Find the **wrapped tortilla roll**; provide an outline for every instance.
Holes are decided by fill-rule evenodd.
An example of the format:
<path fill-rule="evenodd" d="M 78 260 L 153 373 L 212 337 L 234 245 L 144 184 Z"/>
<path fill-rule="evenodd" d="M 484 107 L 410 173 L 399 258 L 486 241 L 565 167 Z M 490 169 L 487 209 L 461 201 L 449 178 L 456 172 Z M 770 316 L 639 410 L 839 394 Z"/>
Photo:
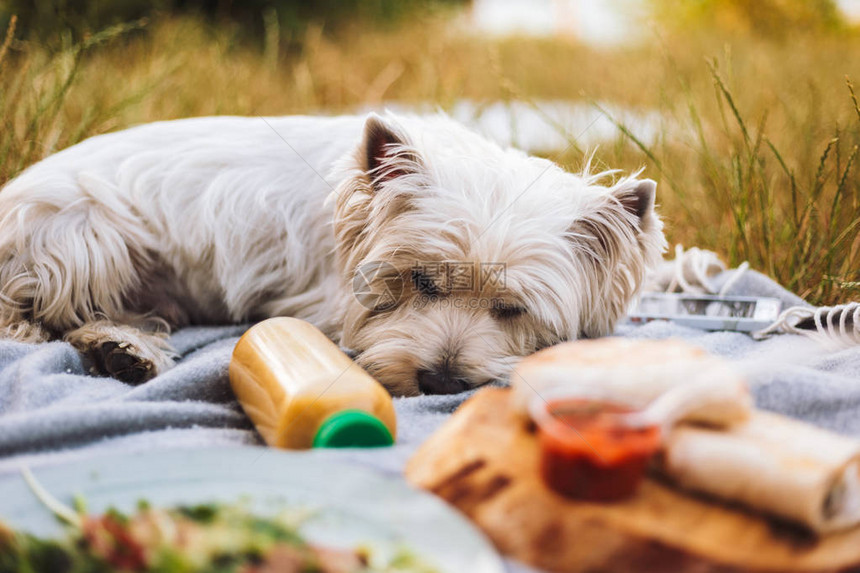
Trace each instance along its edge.
<path fill-rule="evenodd" d="M 592 386 L 598 388 L 608 397 L 616 395 L 635 408 L 644 408 L 664 394 L 681 386 L 689 387 L 686 398 L 678 402 L 684 410 L 672 413 L 675 421 L 693 421 L 719 426 L 727 426 L 747 420 L 752 410 L 752 400 L 745 381 L 726 361 L 708 354 L 704 350 L 678 340 L 634 340 L 618 338 L 607 338 L 595 340 L 583 340 L 552 346 L 528 357 L 519 363 L 512 373 L 511 380 L 514 391 L 512 397 L 514 407 L 525 413 L 531 399 L 551 390 L 567 387 L 574 389 Z"/>
<path fill-rule="evenodd" d="M 860 524 L 860 442 L 775 414 L 757 411 L 748 422 L 722 431 L 686 425 L 678 426 L 668 437 L 661 463 L 661 471 L 683 487 L 742 504 L 801 524 L 818 533 L 826 533 Z"/>
<path fill-rule="evenodd" d="M 670 394 L 678 399 L 667 401 L 673 410 L 663 413 L 672 421 L 704 423 L 705 427 L 684 423 L 667 432 L 658 469 L 682 487 L 741 504 L 803 525 L 816 533 L 826 533 L 860 524 L 860 442 L 779 415 L 752 410 L 752 400 L 743 379 L 725 362 L 681 341 L 640 341 L 613 338 L 572 342 L 551 347 L 524 359 L 512 374 L 513 404 L 524 411 L 536 394 L 549 396 L 567 386 L 571 391 L 590 386 L 599 387 L 608 398 L 615 396 L 641 409 Z"/>

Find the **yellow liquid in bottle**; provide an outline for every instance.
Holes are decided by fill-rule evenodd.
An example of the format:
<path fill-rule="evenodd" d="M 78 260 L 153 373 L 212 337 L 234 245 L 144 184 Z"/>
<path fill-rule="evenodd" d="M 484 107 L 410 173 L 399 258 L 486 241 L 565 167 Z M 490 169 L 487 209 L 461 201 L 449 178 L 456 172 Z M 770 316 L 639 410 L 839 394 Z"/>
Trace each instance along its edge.
<path fill-rule="evenodd" d="M 346 355 L 320 331 L 312 325 L 299 319 L 282 317 L 266 320 L 254 326 L 245 333 L 235 347 L 229 369 L 231 386 L 244 410 L 269 446 L 294 449 L 311 448 L 321 426 L 340 412 L 359 411 L 372 415 L 386 427 L 392 438 L 396 440 L 396 417 L 390 395 L 380 384 Z"/>

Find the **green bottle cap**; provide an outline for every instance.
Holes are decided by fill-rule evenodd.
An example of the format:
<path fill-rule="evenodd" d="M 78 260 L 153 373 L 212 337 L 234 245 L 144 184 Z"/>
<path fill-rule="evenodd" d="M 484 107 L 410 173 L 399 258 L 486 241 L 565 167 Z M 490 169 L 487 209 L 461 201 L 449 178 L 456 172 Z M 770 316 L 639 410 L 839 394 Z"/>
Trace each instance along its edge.
<path fill-rule="evenodd" d="M 318 429 L 313 441 L 313 447 L 325 447 L 329 448 L 344 447 L 370 447 L 389 446 L 394 443 L 391 433 L 382 421 L 374 415 L 361 410 L 344 410 L 335 413 L 325 419 Z"/>

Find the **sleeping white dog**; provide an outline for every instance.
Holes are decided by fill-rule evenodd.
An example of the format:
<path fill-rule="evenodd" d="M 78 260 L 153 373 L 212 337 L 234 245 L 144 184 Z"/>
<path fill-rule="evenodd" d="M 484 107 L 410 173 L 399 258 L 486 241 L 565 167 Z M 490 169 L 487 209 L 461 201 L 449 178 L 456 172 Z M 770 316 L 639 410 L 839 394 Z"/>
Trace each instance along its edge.
<path fill-rule="evenodd" d="M 337 342 L 356 351 L 356 360 L 395 394 L 454 393 L 503 377 L 518 358 L 561 340 L 608 335 L 665 247 L 661 223 L 654 212 L 655 182 L 626 178 L 607 188 L 598 185 L 600 177 L 573 175 L 546 160 L 496 145 L 443 116 L 403 117 L 375 116 L 250 118 L 213 117 L 154 123 L 89 139 L 31 166 L 0 192 L 0 321 L 3 335 L 24 341 L 65 339 L 81 351 L 96 372 L 138 384 L 171 367 L 174 356 L 167 335 L 171 329 L 191 324 L 243 323 L 283 315 L 309 320 Z M 365 281 L 357 297 L 354 286 Z"/>

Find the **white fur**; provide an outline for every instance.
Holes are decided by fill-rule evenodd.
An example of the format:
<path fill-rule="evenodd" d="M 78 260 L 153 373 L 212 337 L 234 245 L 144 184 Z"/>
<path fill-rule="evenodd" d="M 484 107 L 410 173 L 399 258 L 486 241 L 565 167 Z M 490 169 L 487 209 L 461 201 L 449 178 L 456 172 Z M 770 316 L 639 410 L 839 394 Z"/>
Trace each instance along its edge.
<path fill-rule="evenodd" d="M 0 192 L 0 321 L 9 336 L 32 341 L 62 336 L 88 353 L 109 340 L 104 321 L 135 329 L 127 334 L 153 374 L 170 363 L 168 351 L 157 326 L 252 321 L 283 314 L 310 320 L 333 339 L 359 351 L 358 360 L 396 393 L 416 393 L 416 372 L 435 368 L 442 359 L 468 387 L 504 375 L 515 358 L 562 339 L 608 334 L 666 245 L 651 203 L 640 219 L 629 207 L 637 189 L 646 201 L 654 201 L 650 184 L 625 179 L 609 189 L 597 185 L 599 178 L 574 176 L 546 160 L 492 144 L 445 117 L 394 117 L 362 117 L 204 118 L 155 123 L 92 138 L 52 156 L 29 168 Z M 357 267 L 372 261 L 387 261 L 405 274 L 417 263 L 432 261 L 496 262 L 506 264 L 506 292 L 453 292 L 419 307 L 420 293 L 408 283 L 399 307 L 379 314 L 360 306 L 351 292 L 351 281 Z M 454 308 L 456 300 L 491 296 L 527 308 L 526 316 L 499 320 L 486 309 Z M 397 139 L 377 150 L 381 165 L 370 173 L 366 158 L 370 124 Z"/>

